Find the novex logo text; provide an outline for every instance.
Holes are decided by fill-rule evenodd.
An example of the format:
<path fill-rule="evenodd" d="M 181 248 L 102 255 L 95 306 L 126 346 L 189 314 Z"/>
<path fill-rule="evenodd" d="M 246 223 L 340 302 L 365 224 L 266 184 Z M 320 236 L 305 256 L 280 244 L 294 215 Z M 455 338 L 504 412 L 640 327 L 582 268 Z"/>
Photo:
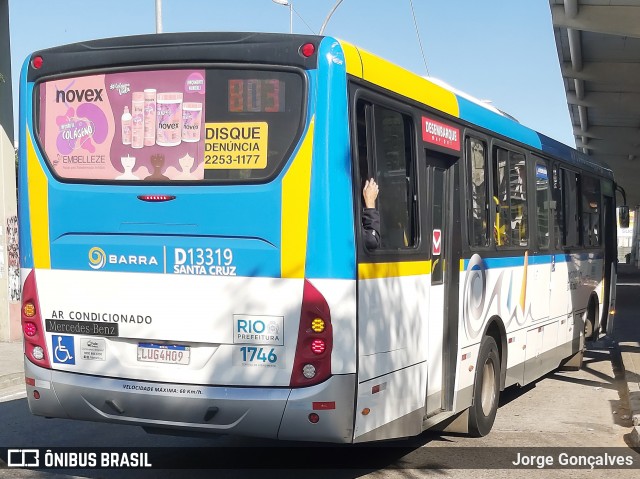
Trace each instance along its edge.
<path fill-rule="evenodd" d="M 102 94 L 104 89 L 93 88 L 80 90 L 70 89 L 65 91 L 61 90 L 56 90 L 56 103 L 61 103 L 86 102 L 92 102 L 103 101 Z"/>

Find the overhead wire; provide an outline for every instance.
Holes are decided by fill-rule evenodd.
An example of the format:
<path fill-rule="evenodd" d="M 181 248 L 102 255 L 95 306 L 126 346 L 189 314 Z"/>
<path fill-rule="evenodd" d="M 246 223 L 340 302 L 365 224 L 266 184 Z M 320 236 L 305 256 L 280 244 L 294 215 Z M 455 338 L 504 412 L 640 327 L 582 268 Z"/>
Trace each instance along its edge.
<path fill-rule="evenodd" d="M 409 0 L 411 10 L 415 28 L 418 41 L 422 57 L 426 70 L 427 76 L 431 76 L 430 75 L 422 43 L 419 31 L 418 25 L 412 0 Z"/>
<path fill-rule="evenodd" d="M 305 20 L 292 5 L 292 9 L 294 12 L 302 21 L 312 34 L 317 34 L 308 24 Z"/>

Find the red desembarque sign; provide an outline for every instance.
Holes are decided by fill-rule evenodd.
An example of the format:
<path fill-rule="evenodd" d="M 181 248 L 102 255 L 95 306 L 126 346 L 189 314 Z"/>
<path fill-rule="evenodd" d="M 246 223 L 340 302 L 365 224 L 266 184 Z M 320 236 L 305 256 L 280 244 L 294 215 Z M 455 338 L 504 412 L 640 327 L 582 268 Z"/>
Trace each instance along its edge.
<path fill-rule="evenodd" d="M 454 127 L 426 117 L 422 117 L 422 127 L 423 141 L 450 149 L 460 151 L 460 130 Z"/>

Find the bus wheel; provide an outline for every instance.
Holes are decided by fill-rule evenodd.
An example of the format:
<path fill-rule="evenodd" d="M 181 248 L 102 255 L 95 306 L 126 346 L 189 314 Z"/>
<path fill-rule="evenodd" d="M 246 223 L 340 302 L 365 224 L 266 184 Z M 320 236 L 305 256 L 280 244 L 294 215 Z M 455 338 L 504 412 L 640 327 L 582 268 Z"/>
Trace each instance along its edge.
<path fill-rule="evenodd" d="M 593 324 L 593 323 L 587 316 L 587 318 L 584 323 L 584 333 L 585 339 L 589 340 L 592 338 L 594 329 Z"/>
<path fill-rule="evenodd" d="M 473 403 L 469 412 L 469 422 L 468 427 L 470 436 L 480 437 L 487 435 L 490 431 L 494 422 L 498 406 L 499 395 L 500 361 L 497 345 L 493 337 L 489 336 L 485 336 L 481 343 L 476 368 L 476 375 L 473 394 Z"/>
<path fill-rule="evenodd" d="M 598 302 L 590 301 L 588 309 L 584 323 L 584 335 L 586 340 L 597 340 L 598 332 L 595 328 L 596 321 L 598 314 Z"/>

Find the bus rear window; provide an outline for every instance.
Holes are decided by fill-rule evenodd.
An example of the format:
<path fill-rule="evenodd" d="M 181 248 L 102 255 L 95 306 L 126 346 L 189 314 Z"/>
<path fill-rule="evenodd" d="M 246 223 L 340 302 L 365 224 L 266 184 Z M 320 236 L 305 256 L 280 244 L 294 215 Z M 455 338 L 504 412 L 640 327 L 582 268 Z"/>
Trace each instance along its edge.
<path fill-rule="evenodd" d="M 251 183 L 267 181 L 278 173 L 295 145 L 303 123 L 304 85 L 302 75 L 291 71 L 210 68 L 161 70 L 110 73 L 49 80 L 39 83 L 36 90 L 37 136 L 51 170 L 61 179 L 80 182 L 148 182 L 162 183 L 174 181 Z"/>

